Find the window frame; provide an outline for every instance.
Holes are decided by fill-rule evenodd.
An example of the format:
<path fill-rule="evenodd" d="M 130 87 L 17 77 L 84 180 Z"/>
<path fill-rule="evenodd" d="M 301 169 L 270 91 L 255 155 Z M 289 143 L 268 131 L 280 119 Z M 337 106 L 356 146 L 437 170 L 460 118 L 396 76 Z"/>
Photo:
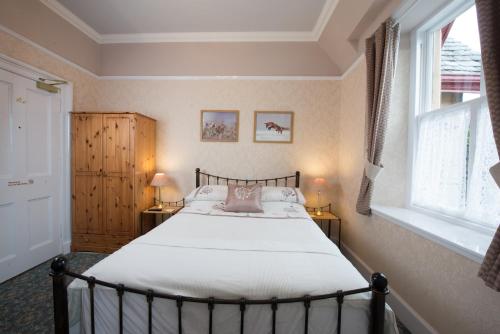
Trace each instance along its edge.
<path fill-rule="evenodd" d="M 415 168 L 418 139 L 418 127 L 421 120 L 431 114 L 448 112 L 460 105 L 471 105 L 470 129 L 473 149 L 470 154 L 474 155 L 476 135 L 477 117 L 480 106 L 485 100 L 483 74 L 481 72 L 481 94 L 478 98 L 433 110 L 431 106 L 432 96 L 432 80 L 433 34 L 443 26 L 463 13 L 475 4 L 475 0 L 462 0 L 453 2 L 443 8 L 411 32 L 411 55 L 410 90 L 409 99 L 410 107 L 408 127 L 408 155 L 407 160 L 408 184 L 405 204 L 407 208 L 418 212 L 481 232 L 494 233 L 495 229 L 485 225 L 456 216 L 448 215 L 442 212 L 413 204 L 413 183 L 415 179 Z M 472 163 L 473 159 L 469 159 L 469 170 Z"/>

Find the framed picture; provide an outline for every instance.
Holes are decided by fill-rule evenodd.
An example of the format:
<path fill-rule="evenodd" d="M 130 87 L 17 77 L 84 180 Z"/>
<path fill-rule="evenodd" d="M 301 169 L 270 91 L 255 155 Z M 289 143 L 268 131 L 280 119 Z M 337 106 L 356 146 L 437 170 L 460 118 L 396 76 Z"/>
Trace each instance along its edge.
<path fill-rule="evenodd" d="M 294 112 L 290 111 L 254 111 L 254 142 L 259 143 L 293 143 Z"/>
<path fill-rule="evenodd" d="M 201 110 L 201 121 L 200 125 L 201 133 L 201 141 L 210 142 L 238 142 L 239 122 L 239 110 Z"/>

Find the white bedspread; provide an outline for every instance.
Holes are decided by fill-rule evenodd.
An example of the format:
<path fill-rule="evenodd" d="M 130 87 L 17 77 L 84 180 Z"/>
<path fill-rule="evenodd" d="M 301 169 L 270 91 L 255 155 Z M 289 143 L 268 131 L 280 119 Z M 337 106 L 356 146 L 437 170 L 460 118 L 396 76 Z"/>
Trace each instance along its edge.
<path fill-rule="evenodd" d="M 138 238 L 87 270 L 85 274 L 113 283 L 122 283 L 130 287 L 151 288 L 158 292 L 197 297 L 246 298 L 297 297 L 366 287 L 368 283 L 308 216 L 303 207 L 297 204 L 283 203 L 263 203 L 265 212 L 261 214 L 229 214 L 219 210 L 215 202 L 193 202 L 190 206 L 142 237 Z M 367 333 L 369 318 L 369 293 L 349 296 L 344 304 L 342 333 Z M 101 333 L 116 333 L 118 324 L 118 311 L 116 291 L 103 288 L 96 288 L 96 332 Z M 141 333 L 147 330 L 147 310 L 145 297 L 125 293 L 124 304 L 124 330 L 129 333 Z M 70 311 L 72 324 L 80 322 L 81 332 L 89 333 L 89 322 L 88 292 L 83 281 L 75 280 L 70 286 Z M 336 325 L 336 301 L 330 300 L 313 302 L 310 312 L 310 333 L 332 333 Z M 177 312 L 174 302 L 155 299 L 153 315 L 154 333 L 177 333 Z M 278 312 L 278 333 L 303 333 L 304 308 L 301 304 L 280 305 Z M 208 315 L 207 305 L 185 303 L 183 307 L 183 333 L 207 333 Z M 245 315 L 245 333 L 270 333 L 271 313 L 268 306 L 249 306 Z M 214 314 L 214 333 L 236 333 L 239 327 L 239 308 L 235 306 L 216 306 Z M 386 315 L 386 333 L 397 333 L 393 312 L 388 308 Z"/>

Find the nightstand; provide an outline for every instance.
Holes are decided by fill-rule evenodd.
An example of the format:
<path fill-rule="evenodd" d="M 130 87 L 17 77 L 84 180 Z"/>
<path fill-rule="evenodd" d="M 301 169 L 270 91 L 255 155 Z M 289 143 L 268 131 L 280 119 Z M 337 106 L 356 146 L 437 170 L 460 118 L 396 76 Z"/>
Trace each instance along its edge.
<path fill-rule="evenodd" d="M 325 233 L 330 240 L 331 236 L 331 227 L 332 221 L 337 221 L 338 227 L 338 235 L 337 244 L 340 250 L 341 246 L 341 219 L 333 213 L 331 211 L 331 203 L 327 205 L 322 207 L 321 206 L 322 215 L 316 215 L 317 208 L 309 207 L 305 207 L 311 218 L 322 227 L 323 222 L 328 221 L 328 226 L 327 233 Z"/>
<path fill-rule="evenodd" d="M 151 229 L 157 226 L 174 215 L 185 206 L 164 206 L 161 211 L 157 210 L 151 210 L 152 208 L 145 210 L 141 212 L 140 229 L 141 235 L 144 234 L 144 222 L 145 218 L 151 217 L 153 220 L 153 224 L 149 224 Z"/>

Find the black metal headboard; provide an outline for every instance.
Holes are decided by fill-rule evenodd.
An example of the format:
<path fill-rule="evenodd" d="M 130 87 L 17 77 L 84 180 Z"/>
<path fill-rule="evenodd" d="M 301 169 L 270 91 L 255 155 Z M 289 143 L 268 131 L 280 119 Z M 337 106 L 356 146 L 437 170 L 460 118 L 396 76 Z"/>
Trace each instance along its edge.
<path fill-rule="evenodd" d="M 236 184 L 246 184 L 244 185 L 261 183 L 267 186 L 288 186 L 288 181 L 294 179 L 295 179 L 295 187 L 298 188 L 300 184 L 300 172 L 296 170 L 295 175 L 284 176 L 282 177 L 263 179 L 243 179 L 224 177 L 219 176 L 206 173 L 200 171 L 200 168 L 196 168 L 195 172 L 196 174 L 196 188 L 201 185 L 201 178 L 202 176 L 206 177 L 207 183 L 209 185 L 211 180 L 216 184 L 227 184 L 231 183 Z"/>

